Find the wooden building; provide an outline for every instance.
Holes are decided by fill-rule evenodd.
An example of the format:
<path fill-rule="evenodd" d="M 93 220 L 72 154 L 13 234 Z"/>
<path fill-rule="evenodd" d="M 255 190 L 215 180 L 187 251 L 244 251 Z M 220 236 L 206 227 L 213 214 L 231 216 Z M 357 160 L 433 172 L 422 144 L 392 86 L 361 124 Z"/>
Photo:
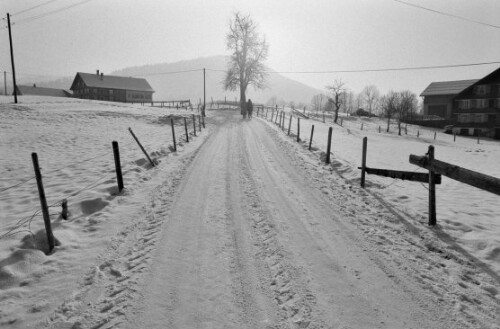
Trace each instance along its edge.
<path fill-rule="evenodd" d="M 25 95 L 43 96 L 58 97 L 72 97 L 72 93 L 69 91 L 61 89 L 41 87 L 37 87 L 35 83 L 31 86 L 23 85 L 17 85 L 16 88 L 18 96 Z"/>
<path fill-rule="evenodd" d="M 421 96 L 424 97 L 424 115 L 432 115 L 453 121 L 453 132 L 466 135 L 481 135 L 500 139 L 500 68 L 480 79 L 439 82 L 433 82 L 422 92 Z"/>
<path fill-rule="evenodd" d="M 145 78 L 139 78 L 105 75 L 98 72 L 95 74 L 84 73 L 78 72 L 76 75 L 70 89 L 73 91 L 73 96 L 77 98 L 122 102 L 133 102 L 138 103 L 151 102 L 154 91 Z"/>

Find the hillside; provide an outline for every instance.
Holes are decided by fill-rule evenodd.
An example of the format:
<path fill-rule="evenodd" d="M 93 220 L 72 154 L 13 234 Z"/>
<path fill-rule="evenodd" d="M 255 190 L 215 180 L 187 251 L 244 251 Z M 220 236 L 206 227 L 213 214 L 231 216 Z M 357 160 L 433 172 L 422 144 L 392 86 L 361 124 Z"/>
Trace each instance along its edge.
<path fill-rule="evenodd" d="M 194 101 L 203 97 L 203 75 L 202 68 L 206 68 L 206 85 L 207 101 L 218 99 L 232 99 L 239 98 L 239 92 L 229 92 L 223 90 L 222 82 L 224 79 L 224 71 L 226 67 L 226 56 L 218 56 L 206 57 L 172 63 L 167 63 L 134 67 L 128 68 L 110 73 L 112 74 L 128 76 L 139 76 L 144 75 L 156 91 L 153 98 L 157 100 L 182 99 L 190 99 Z M 248 97 L 258 102 L 265 102 L 273 96 L 286 101 L 302 102 L 308 104 L 313 96 L 321 91 L 285 77 L 276 73 L 271 73 L 268 78 L 268 87 L 264 90 L 256 91 L 251 87 L 248 93 Z M 192 72 L 186 72 L 166 74 L 161 74 L 169 72 L 189 71 L 191 70 L 197 70 Z"/>
<path fill-rule="evenodd" d="M 227 98 L 229 100 L 239 99 L 239 93 L 224 91 L 222 85 L 226 65 L 225 56 L 206 57 L 172 63 L 164 63 L 126 68 L 118 71 L 104 73 L 123 76 L 144 76 L 155 90 L 154 100 L 168 100 L 189 99 L 194 103 L 203 97 L 203 74 L 202 69 L 206 67 L 206 89 L 207 101 Z M 283 76 L 277 73 L 273 73 L 268 75 L 268 87 L 264 90 L 255 91 L 252 87 L 248 92 L 247 96 L 256 102 L 267 102 L 271 97 L 276 96 L 278 100 L 300 102 L 309 104 L 313 96 L 321 91 Z M 45 82 L 37 82 L 38 86 L 69 89 L 74 77 L 69 77 L 57 80 Z"/>

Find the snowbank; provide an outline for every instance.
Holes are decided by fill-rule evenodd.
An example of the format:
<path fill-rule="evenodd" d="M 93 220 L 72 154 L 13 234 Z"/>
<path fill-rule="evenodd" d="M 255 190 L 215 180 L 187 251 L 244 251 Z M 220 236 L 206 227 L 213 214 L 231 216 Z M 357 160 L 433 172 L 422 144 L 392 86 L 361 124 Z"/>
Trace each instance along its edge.
<path fill-rule="evenodd" d="M 122 222 L 122 218 L 129 218 L 131 214 L 141 215 L 148 184 L 153 184 L 158 174 L 168 175 L 169 168 L 182 165 L 182 154 L 190 152 L 208 135 L 202 131 L 203 138 L 193 139 L 193 128 L 191 116 L 198 113 L 184 110 L 144 107 L 136 105 L 83 100 L 28 96 L 23 96 L 18 104 L 12 104 L 12 97 L 0 97 L 0 326 L 5 325 L 14 328 L 24 328 L 31 320 L 40 318 L 40 312 L 48 312 L 66 296 L 60 296 L 77 284 L 76 278 L 89 268 L 96 257 L 111 241 L 105 237 L 115 235 L 119 228 L 131 223 Z M 45 255 L 48 251 L 31 156 L 31 152 L 37 152 L 55 236 L 59 244 L 52 255 Z M 114 158 L 111 144 L 114 139 L 119 143 L 125 190 L 118 194 L 116 181 Z M 159 165 L 158 169 L 153 169 L 129 132 L 130 126 L 149 154 Z M 170 124 L 170 117 L 176 118 L 177 153 L 172 152 L 172 134 Z M 61 202 L 64 198 L 68 200 L 70 220 L 61 219 Z M 185 131 L 182 116 L 187 116 L 191 144 L 185 144 Z"/>
<path fill-rule="evenodd" d="M 329 117 L 326 123 L 316 120 L 301 118 L 300 137 L 304 147 L 308 147 L 312 124 L 314 123 L 313 152 L 317 158 L 324 158 L 329 127 L 333 127 L 331 156 L 332 164 L 340 174 L 353 184 L 359 185 L 361 171 L 357 169 L 361 164 L 362 142 L 363 137 L 368 137 L 367 167 L 422 172 L 428 171 L 409 163 L 409 154 L 425 155 L 429 145 L 434 145 L 436 159 L 496 177 L 500 177 L 500 167 L 498 163 L 500 156 L 500 142 L 492 139 L 481 139 L 478 144 L 477 138 L 457 136 L 455 142 L 453 135 L 443 134 L 441 130 L 410 125 L 402 131 L 402 136 L 398 136 L 397 126 L 393 123 L 388 134 L 386 130 L 387 124 L 385 120 L 377 118 L 369 118 L 347 117 L 342 115 L 335 125 Z M 448 234 L 470 253 L 491 266 L 496 272 L 500 274 L 500 204 L 498 196 L 450 179 L 443 176 L 442 184 L 437 186 L 437 228 Z M 410 215 L 423 225 L 427 224 L 428 208 L 428 195 L 427 184 L 397 180 L 371 175 L 366 175 L 366 189 L 381 196 L 402 211 Z M 297 130 L 297 118 L 293 116 L 290 134 L 296 138 Z M 289 118 L 288 108 L 283 134 L 288 134 Z M 272 116 L 269 110 L 268 119 Z"/>

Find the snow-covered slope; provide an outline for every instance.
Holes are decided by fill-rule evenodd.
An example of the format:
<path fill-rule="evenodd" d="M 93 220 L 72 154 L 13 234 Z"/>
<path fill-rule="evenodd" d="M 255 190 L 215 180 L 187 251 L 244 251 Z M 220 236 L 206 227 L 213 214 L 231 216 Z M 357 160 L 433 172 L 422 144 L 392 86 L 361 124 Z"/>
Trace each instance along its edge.
<path fill-rule="evenodd" d="M 440 134 L 434 143 L 433 130 L 420 128 L 420 139 L 415 138 L 417 127 L 409 127 L 408 136 L 378 133 L 379 121 L 365 119 L 362 132 L 360 119 L 343 118 L 343 127 L 334 126 L 333 165 L 325 166 L 322 162 L 328 124 L 301 119 L 301 135 L 305 142 L 299 144 L 264 119 L 242 122 L 230 113 L 208 111 L 207 128 L 187 142 L 178 143 L 178 153 L 171 152 L 170 114 L 192 117 L 190 112 L 84 100 L 23 97 L 21 105 L 8 104 L 11 98 L 0 100 L 0 235 L 0 328 L 126 328 L 166 321 L 180 328 L 181 324 L 251 327 L 278 324 L 289 328 L 340 325 L 355 327 L 423 327 L 498 328 L 500 309 L 499 241 L 498 206 L 497 197 L 446 180 L 438 188 L 438 228 L 426 227 L 426 188 L 420 184 L 367 176 L 367 190 L 358 188 L 362 136 L 369 136 L 368 166 L 406 170 L 418 170 L 407 162 L 409 153 L 424 155 L 431 141 L 436 147 L 436 158 L 499 177 L 496 161 L 499 157 L 498 141 L 471 139 Z M 61 242 L 52 255 L 45 255 L 43 227 L 30 153 L 38 152 L 56 238 Z M 117 194 L 111 140 L 119 141 L 126 189 Z M 152 169 L 126 128 L 130 126 L 159 165 Z M 71 216 L 67 221 L 60 219 L 60 200 L 67 197 Z M 314 151 L 307 151 L 310 125 L 315 124 Z M 182 120 L 175 126 L 178 140 L 185 140 Z M 160 296 L 167 312 L 154 314 Z M 291 133 L 296 133 L 295 118 Z"/>

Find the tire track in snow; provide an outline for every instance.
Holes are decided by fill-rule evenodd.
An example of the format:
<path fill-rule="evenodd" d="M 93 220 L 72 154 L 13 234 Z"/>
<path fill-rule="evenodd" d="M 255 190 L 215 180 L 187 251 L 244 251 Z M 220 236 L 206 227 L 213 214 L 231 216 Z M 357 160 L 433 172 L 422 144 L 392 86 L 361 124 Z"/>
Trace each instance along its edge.
<path fill-rule="evenodd" d="M 182 160 L 179 165 L 169 172 L 163 181 L 151 191 L 149 203 L 142 206 L 144 216 L 139 218 L 112 237 L 109 248 L 97 258 L 95 266 L 86 273 L 79 288 L 66 300 L 59 306 L 51 317 L 43 322 L 40 326 L 59 329 L 66 328 L 122 328 L 128 321 L 129 309 L 140 296 L 140 285 L 149 269 L 158 238 L 167 219 L 166 215 L 172 204 L 172 199 L 188 167 L 201 148 L 198 148 Z"/>
<path fill-rule="evenodd" d="M 170 220 L 165 226 L 151 270 L 151 275 L 143 289 L 141 300 L 133 311 L 137 318 L 127 327 L 134 328 L 140 326 L 151 328 L 263 328 L 273 321 L 268 309 L 268 298 L 262 290 L 255 262 L 242 217 L 240 203 L 245 201 L 241 198 L 232 175 L 237 149 L 233 135 L 238 134 L 238 125 L 231 116 L 217 130 L 197 156 L 176 195 L 173 207 L 169 213 Z"/>
<path fill-rule="evenodd" d="M 431 315 L 411 292 L 404 286 L 398 285 L 372 260 L 369 251 L 357 245 L 362 238 L 341 223 L 342 215 L 334 204 L 324 202 L 321 193 L 295 167 L 301 163 L 290 163 L 291 158 L 281 149 L 260 122 L 251 122 L 244 131 L 247 147 L 247 166 L 249 170 L 246 178 L 254 186 L 249 193 L 257 195 L 256 204 L 260 205 L 258 230 L 264 235 L 263 241 L 274 241 L 263 249 L 271 266 L 278 264 L 276 273 L 279 279 L 286 277 L 284 288 L 275 289 L 276 299 L 281 306 L 281 292 L 288 293 L 283 309 L 290 324 L 300 327 L 339 327 L 343 326 L 379 328 L 404 326 L 446 328 L 448 321 L 435 312 Z"/>
<path fill-rule="evenodd" d="M 428 317 L 433 318 L 443 326 L 446 322 L 453 328 L 498 328 L 500 307 L 496 277 L 489 278 L 487 272 L 483 272 L 481 266 L 476 266 L 473 259 L 468 257 L 447 242 L 440 241 L 439 232 L 427 227 L 424 220 L 411 218 L 381 200 L 382 196 L 372 196 L 369 190 L 364 190 L 352 185 L 359 182 L 346 180 L 342 175 L 345 164 L 334 163 L 329 167 L 316 159 L 319 152 L 306 151 L 307 145 L 295 143 L 288 138 L 266 124 L 265 128 L 295 167 L 300 170 L 300 175 L 319 191 L 319 197 L 330 203 L 335 212 L 350 229 L 358 232 L 347 236 L 364 249 L 369 258 L 397 285 L 410 296 L 426 311 Z M 255 128 L 259 136 L 264 136 L 259 127 Z M 294 181 L 293 176 L 286 181 Z"/>

